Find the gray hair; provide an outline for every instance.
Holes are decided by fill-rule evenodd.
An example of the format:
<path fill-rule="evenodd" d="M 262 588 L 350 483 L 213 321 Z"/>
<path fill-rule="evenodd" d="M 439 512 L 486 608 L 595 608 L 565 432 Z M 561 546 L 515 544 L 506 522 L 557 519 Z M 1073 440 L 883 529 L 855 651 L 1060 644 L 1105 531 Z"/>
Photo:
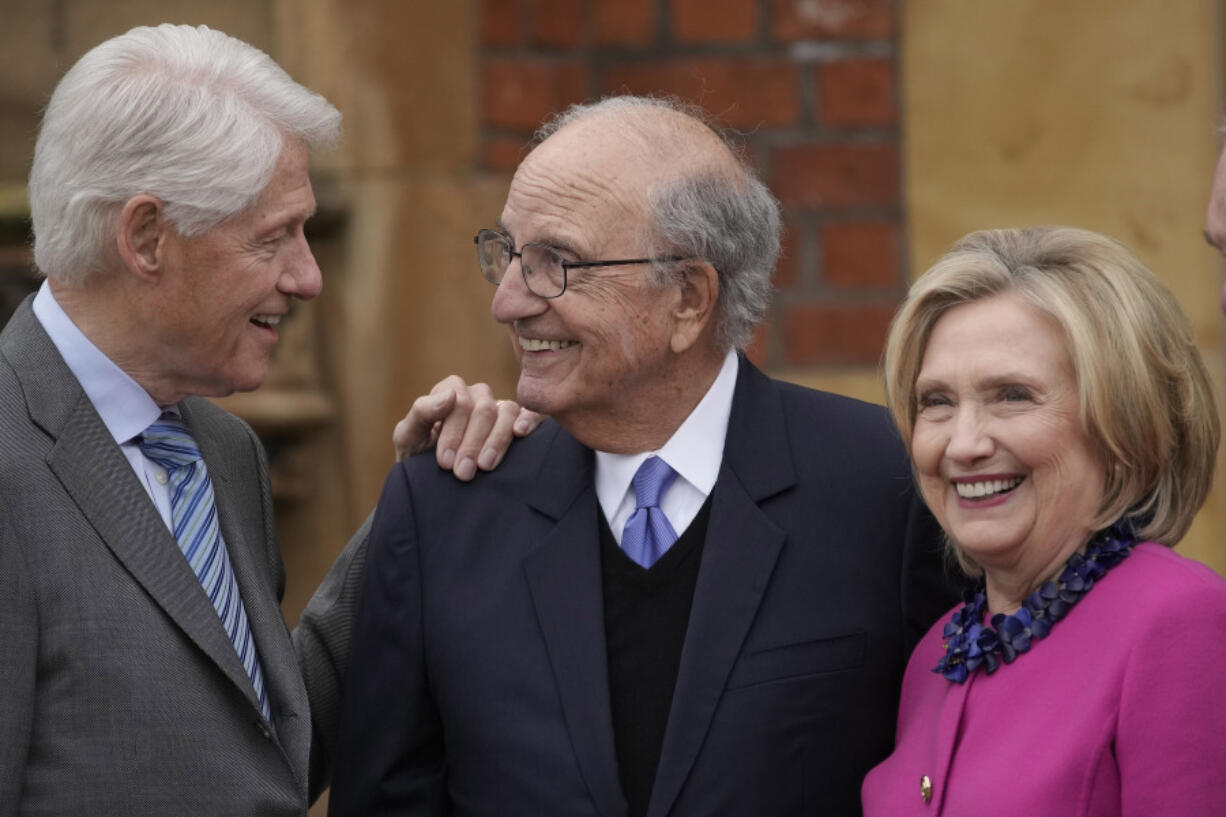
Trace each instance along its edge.
<path fill-rule="evenodd" d="M 60 79 L 46 110 L 36 145 L 29 187 L 36 264 L 45 275 L 66 283 L 78 283 L 105 268 L 119 210 L 128 199 L 143 192 L 163 201 L 167 219 L 184 236 L 199 235 L 254 204 L 272 176 L 286 137 L 301 139 L 310 147 L 329 148 L 339 137 L 341 114 L 325 99 L 298 84 L 263 51 L 209 27 L 164 25 L 136 28 L 104 42 L 88 52 Z"/>
<path fill-rule="evenodd" d="M 596 114 L 616 114 L 628 127 L 628 135 L 639 138 L 646 149 L 661 157 L 676 152 L 661 144 L 658 119 L 650 116 L 662 110 L 682 115 L 707 128 L 727 148 L 731 162 L 681 162 L 680 173 L 663 178 L 648 191 L 648 225 L 644 243 L 653 256 L 692 256 L 707 260 L 718 273 L 720 288 L 716 334 L 723 348 L 743 349 L 751 341 L 754 327 L 760 322 L 772 298 L 771 278 L 780 250 L 781 216 L 777 201 L 743 158 L 732 133 L 715 126 L 707 113 L 697 106 L 669 97 L 611 96 L 590 104 L 574 105 L 546 122 L 534 137 L 535 145 L 572 123 Z M 670 279 L 669 267 L 659 266 L 656 273 L 661 283 Z"/>

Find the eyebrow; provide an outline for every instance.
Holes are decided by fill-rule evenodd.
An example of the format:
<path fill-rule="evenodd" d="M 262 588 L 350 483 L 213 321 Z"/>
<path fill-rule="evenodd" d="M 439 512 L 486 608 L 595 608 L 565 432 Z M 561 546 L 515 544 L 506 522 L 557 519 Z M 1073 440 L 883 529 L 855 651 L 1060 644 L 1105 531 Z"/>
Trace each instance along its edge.
<path fill-rule="evenodd" d="M 569 241 L 551 236 L 547 235 L 539 239 L 528 243 L 543 245 L 562 252 L 570 254 L 577 257 L 583 257 L 583 253 L 576 249 Z M 514 246 L 514 237 L 500 217 L 495 223 L 497 230 L 512 240 Z"/>
<path fill-rule="evenodd" d="M 318 210 L 318 201 L 314 201 L 309 211 L 303 214 L 294 207 L 288 207 L 275 214 L 274 222 L 281 223 L 306 222 L 315 216 Z"/>
<path fill-rule="evenodd" d="M 990 390 L 1012 385 L 1021 385 L 1031 388 L 1039 388 L 1033 376 L 1017 371 L 1012 371 L 1001 374 L 993 375 L 977 380 L 972 384 L 973 388 Z M 917 376 L 914 387 L 916 393 L 923 391 L 937 389 L 948 389 L 953 387 L 945 379 L 930 376 L 926 378 Z"/>
<path fill-rule="evenodd" d="M 949 389 L 948 383 L 942 379 L 932 378 L 922 379 L 917 377 L 913 385 L 912 390 L 916 396 L 927 391 Z"/>
<path fill-rule="evenodd" d="M 260 231 L 259 235 L 265 235 L 273 233 L 286 228 L 292 225 L 303 225 L 316 215 L 317 209 L 317 204 L 304 216 L 291 211 L 286 211 L 279 214 L 275 218 L 271 219 L 268 226 L 264 229 Z"/>

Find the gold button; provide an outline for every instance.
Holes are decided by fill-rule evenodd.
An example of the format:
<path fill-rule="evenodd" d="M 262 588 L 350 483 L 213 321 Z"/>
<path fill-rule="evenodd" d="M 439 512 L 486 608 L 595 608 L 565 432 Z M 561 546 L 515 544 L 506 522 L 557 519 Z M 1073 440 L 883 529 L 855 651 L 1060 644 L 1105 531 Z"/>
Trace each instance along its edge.
<path fill-rule="evenodd" d="M 932 796 L 932 784 L 930 778 L 926 775 L 922 775 L 920 783 L 920 793 L 925 803 L 930 803 Z"/>
<path fill-rule="evenodd" d="M 167 471 L 165 469 L 158 467 L 154 473 L 154 476 L 157 482 L 162 485 L 166 485 L 169 479 Z"/>

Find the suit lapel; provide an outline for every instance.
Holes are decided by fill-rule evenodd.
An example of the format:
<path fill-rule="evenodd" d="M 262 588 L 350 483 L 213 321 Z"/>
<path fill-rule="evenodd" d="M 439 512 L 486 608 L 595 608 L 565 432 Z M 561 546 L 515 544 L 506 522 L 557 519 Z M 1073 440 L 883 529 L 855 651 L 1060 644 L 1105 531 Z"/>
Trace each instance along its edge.
<path fill-rule="evenodd" d="M 232 644 L 207 596 L 124 456 L 55 347 L 31 311 L 29 298 L 18 310 L 4 331 L 3 349 L 21 383 L 32 419 L 54 440 L 47 463 L 81 513 L 115 557 L 175 624 L 242 690 L 251 686 Z"/>
<path fill-rule="evenodd" d="M 194 399 L 181 403 L 181 411 L 186 424 L 201 448 L 214 489 L 220 528 L 235 575 L 264 673 L 280 741 L 283 747 L 301 749 L 293 760 L 295 768 L 305 780 L 309 739 L 308 704 L 289 636 L 278 602 L 278 590 L 274 585 L 273 568 L 262 561 L 267 547 L 259 538 L 260 532 L 272 530 L 264 516 L 261 487 L 255 479 L 252 467 L 256 456 L 251 440 L 224 433 L 210 417 L 210 412 L 192 411 Z M 243 672 L 239 687 L 256 711 L 259 707 L 251 683 Z"/>
<path fill-rule="evenodd" d="M 233 682 L 251 686 L 218 616 L 175 541 L 87 398 L 81 393 L 77 407 L 62 430 L 50 454 L 48 465 L 114 556 L 188 637 L 205 652 Z"/>
<path fill-rule="evenodd" d="M 602 598 L 596 497 L 592 485 L 593 453 L 558 428 L 529 495 L 528 503 L 556 523 L 551 526 L 539 547 L 524 561 L 524 570 L 557 683 L 567 727 L 583 778 L 602 817 L 624 815 L 627 807 L 619 783 L 611 716 Z"/>
<path fill-rule="evenodd" d="M 785 534 L 759 509 L 759 502 L 796 484 L 788 443 L 785 420 L 776 386 L 742 357 L 719 478 L 713 493 L 710 520 L 659 765 L 647 817 L 662 817 L 670 811 L 699 753 L 726 684 L 770 580 Z"/>

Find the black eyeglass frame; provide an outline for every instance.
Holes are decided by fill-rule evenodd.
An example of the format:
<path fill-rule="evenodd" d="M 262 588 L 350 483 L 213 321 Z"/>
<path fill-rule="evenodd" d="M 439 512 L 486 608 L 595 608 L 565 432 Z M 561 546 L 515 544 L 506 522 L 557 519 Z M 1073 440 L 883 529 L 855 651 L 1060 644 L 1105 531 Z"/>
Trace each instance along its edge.
<path fill-rule="evenodd" d="M 529 242 L 521 246 L 520 250 L 516 252 L 511 238 L 495 230 L 481 229 L 474 237 L 474 243 L 478 248 L 478 258 L 484 279 L 495 285 L 499 285 L 506 272 L 506 269 L 496 282 L 486 273 L 481 261 L 480 245 L 483 235 L 495 236 L 505 242 L 509 254 L 507 269 L 515 258 L 521 258 L 521 275 L 529 292 L 542 299 L 553 299 L 559 297 L 567 291 L 569 270 L 573 268 L 587 268 L 630 265 L 649 263 L 672 263 L 694 258 L 694 256 L 678 256 L 606 260 L 578 261 L 568 261 L 562 257 L 557 249 L 549 245 L 537 242 Z M 558 257 L 558 262 L 562 270 L 561 288 L 556 294 L 543 295 L 535 291 L 530 284 L 522 262 L 522 250 L 530 246 L 538 247 Z"/>

